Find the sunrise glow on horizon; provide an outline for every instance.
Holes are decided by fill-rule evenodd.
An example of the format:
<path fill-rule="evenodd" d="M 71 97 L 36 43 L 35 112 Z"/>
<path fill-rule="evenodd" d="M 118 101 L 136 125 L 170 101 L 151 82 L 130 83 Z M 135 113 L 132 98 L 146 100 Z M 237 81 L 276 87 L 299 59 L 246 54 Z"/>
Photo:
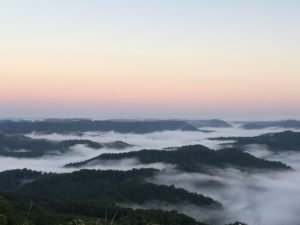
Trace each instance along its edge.
<path fill-rule="evenodd" d="M 270 116 L 286 118 L 297 117 L 300 111 L 300 63 L 300 2 L 291 0 L 286 1 L 230 0 L 203 1 L 191 0 L 142 1 L 134 0 L 125 1 L 67 0 L 40 1 L 36 0 L 19 1 L 15 0 L 0 1 L 0 117 L 77 117 L 114 118 L 145 117 L 191 117 L 195 118 L 222 117 L 241 117 L 252 116 L 256 118 Z"/>

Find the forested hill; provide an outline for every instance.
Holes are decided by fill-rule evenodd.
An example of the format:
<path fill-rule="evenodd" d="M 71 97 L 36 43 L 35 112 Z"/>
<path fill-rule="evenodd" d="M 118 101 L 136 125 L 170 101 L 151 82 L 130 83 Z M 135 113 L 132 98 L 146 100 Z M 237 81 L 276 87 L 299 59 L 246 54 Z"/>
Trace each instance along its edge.
<path fill-rule="evenodd" d="M 157 224 L 164 225 L 206 225 L 208 224 L 201 223 L 192 218 L 174 211 L 170 211 L 138 209 L 134 210 L 126 207 L 121 207 L 111 203 L 92 200 L 67 200 L 69 199 L 60 200 L 52 199 L 48 201 L 44 201 L 39 199 L 33 199 L 14 193 L 3 193 L 4 198 L 0 196 L 0 224 L 3 225 L 153 225 Z"/>
<path fill-rule="evenodd" d="M 178 203 L 185 202 L 199 206 L 213 206 L 220 207 L 219 203 L 205 196 L 193 193 L 190 193 L 183 189 L 176 188 L 173 186 L 157 185 L 145 181 L 145 179 L 154 176 L 157 171 L 153 169 L 142 169 L 138 170 L 124 171 L 107 170 L 109 171 L 89 170 L 83 170 L 71 173 L 57 174 L 53 173 L 45 174 L 38 172 L 27 170 L 19 170 L 5 171 L 0 173 L 0 191 L 21 193 L 27 196 L 45 199 L 89 199 L 105 201 L 116 203 L 133 204 L 143 204 L 149 201 L 156 201 L 170 203 L 174 204 Z"/>
<path fill-rule="evenodd" d="M 202 172 L 206 167 L 219 168 L 232 167 L 246 169 L 291 169 L 290 167 L 280 162 L 269 161 L 257 158 L 249 154 L 236 149 L 226 149 L 215 151 L 201 145 L 190 145 L 181 147 L 174 151 L 166 150 L 144 150 L 124 153 L 112 154 L 102 154 L 96 157 L 86 161 L 66 165 L 66 167 L 84 167 L 92 164 L 95 165 L 100 164 L 107 160 L 118 160 L 135 158 L 139 160 L 142 164 L 159 163 L 159 162 L 164 163 L 172 164 L 176 165 L 178 169 L 191 172 Z"/>
<path fill-rule="evenodd" d="M 142 205 L 148 202 L 156 202 L 160 205 L 169 204 L 170 207 L 176 209 L 176 205 L 189 204 L 199 208 L 199 213 L 206 213 L 205 209 L 223 210 L 221 204 L 208 197 L 171 186 L 159 185 L 153 184 L 145 181 L 156 175 L 158 171 L 154 169 L 143 169 L 127 171 L 113 171 L 83 170 L 71 173 L 60 174 L 52 173 L 43 173 L 24 169 L 0 172 L 0 195 L 4 196 L 12 202 L 16 209 L 21 210 L 23 217 L 30 206 L 30 199 L 33 200 L 33 206 L 29 218 L 37 225 L 43 225 L 60 224 L 68 218 L 92 218 L 93 224 L 95 224 L 97 218 L 113 218 L 115 213 L 117 212 L 116 220 L 118 225 L 147 225 L 146 221 L 153 221 L 153 224 L 170 225 L 168 224 L 181 225 L 198 225 L 202 224 L 189 217 L 174 211 L 168 212 L 158 210 L 134 210 L 119 206 L 117 204 L 128 205 Z"/>
<path fill-rule="evenodd" d="M 233 146 L 244 149 L 247 145 L 262 145 L 267 146 L 268 150 L 277 152 L 278 151 L 300 151 L 300 132 L 286 131 L 283 132 L 275 133 L 264 134 L 259 136 L 251 137 L 226 137 L 214 138 L 214 140 L 232 140 L 237 141 L 231 145 L 233 145 Z"/>
<path fill-rule="evenodd" d="M 184 121 L 169 120 L 151 121 L 125 121 L 95 120 L 53 120 L 31 121 L 18 121 L 6 120 L 0 121 L 0 132 L 7 133 L 21 134 L 25 134 L 34 132 L 49 133 L 65 133 L 94 131 L 95 132 L 108 132 L 112 131 L 122 133 L 137 133 L 141 134 L 154 132 L 179 130 L 184 131 L 198 131 L 198 129 L 190 124 Z"/>
<path fill-rule="evenodd" d="M 48 140 L 44 139 L 37 139 L 31 138 L 21 135 L 4 134 L 0 133 L 0 156 L 21 157 L 39 157 L 45 155 L 52 155 L 65 153 L 70 150 L 70 147 L 80 144 L 85 145 L 91 148 L 96 149 L 107 148 L 122 149 L 132 146 L 120 141 L 105 143 L 101 143 L 95 142 L 88 140 L 81 140 L 79 139 L 75 140 L 53 141 Z"/>

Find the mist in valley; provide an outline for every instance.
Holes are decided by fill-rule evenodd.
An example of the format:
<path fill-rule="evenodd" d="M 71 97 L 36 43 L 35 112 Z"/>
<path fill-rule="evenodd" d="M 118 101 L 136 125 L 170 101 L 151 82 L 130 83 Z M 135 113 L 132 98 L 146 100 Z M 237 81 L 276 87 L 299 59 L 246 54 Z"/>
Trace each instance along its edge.
<path fill-rule="evenodd" d="M 154 168 L 161 171 L 149 182 L 159 184 L 174 185 L 179 188 L 183 188 L 191 192 L 202 194 L 220 202 L 225 207 L 221 209 L 205 209 L 186 203 L 171 205 L 153 201 L 142 205 L 129 205 L 135 208 L 160 208 L 166 210 L 177 210 L 201 221 L 205 221 L 215 225 L 222 225 L 234 221 L 243 221 L 251 225 L 280 225 L 285 224 L 298 225 L 300 220 L 300 154 L 293 152 L 278 154 L 272 153 L 265 146 L 254 145 L 246 147 L 247 152 L 261 158 L 283 162 L 293 167 L 294 171 L 277 172 L 253 171 L 247 172 L 231 168 L 214 170 L 209 173 L 189 173 L 176 170 L 173 164 L 156 163 L 144 165 L 136 159 L 112 160 L 88 164 L 85 168 L 106 170 L 110 169 L 117 170 L 129 170 L 135 168 Z M 200 144 L 216 150 L 223 148 L 223 144 L 230 145 L 233 141 L 223 141 L 209 140 L 209 138 L 235 136 L 233 137 L 256 136 L 261 134 L 279 132 L 287 129 L 277 128 L 254 130 L 241 129 L 238 125 L 231 128 L 207 128 L 205 132 L 171 131 L 157 132 L 146 134 L 124 134 L 112 132 L 103 133 L 95 132 L 89 132 L 78 134 L 44 134 L 34 133 L 26 135 L 32 138 L 56 141 L 82 139 L 101 143 L 117 141 L 123 141 L 133 146 L 123 149 L 113 149 L 109 148 L 93 149 L 83 145 L 72 146 L 67 153 L 53 156 L 45 156 L 33 159 L 27 158 L 0 157 L 0 171 L 21 168 L 26 168 L 39 171 L 63 173 L 81 169 L 82 168 L 64 168 L 66 164 L 90 159 L 104 153 L 116 153 L 134 151 L 145 149 L 165 149 L 172 151 L 181 146 Z"/>

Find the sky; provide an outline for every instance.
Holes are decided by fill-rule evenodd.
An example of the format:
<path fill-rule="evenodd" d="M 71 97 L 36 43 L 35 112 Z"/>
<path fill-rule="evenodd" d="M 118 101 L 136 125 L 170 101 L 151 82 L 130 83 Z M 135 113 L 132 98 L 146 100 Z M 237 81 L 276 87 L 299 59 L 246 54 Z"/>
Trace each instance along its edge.
<path fill-rule="evenodd" d="M 84 117 L 97 118 L 237 118 L 243 119 L 300 118 L 300 28 L 300 2 L 295 0 L 113 0 L 0 0 L 0 118 Z"/>

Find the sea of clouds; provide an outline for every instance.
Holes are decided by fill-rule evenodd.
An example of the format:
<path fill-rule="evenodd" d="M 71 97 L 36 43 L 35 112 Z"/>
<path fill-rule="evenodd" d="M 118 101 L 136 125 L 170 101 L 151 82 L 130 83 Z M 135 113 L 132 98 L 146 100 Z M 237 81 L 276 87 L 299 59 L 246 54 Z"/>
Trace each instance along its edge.
<path fill-rule="evenodd" d="M 192 192 L 203 194 L 221 202 L 224 206 L 224 210 L 206 210 L 184 203 L 175 206 L 153 202 L 133 207 L 175 209 L 202 221 L 210 222 L 216 225 L 220 225 L 238 220 L 246 222 L 250 225 L 299 225 L 300 217 L 300 153 L 288 152 L 280 154 L 273 154 L 263 146 L 253 145 L 247 147 L 247 152 L 261 158 L 281 161 L 293 167 L 295 171 L 281 172 L 265 172 L 259 171 L 252 173 L 241 172 L 235 169 L 215 170 L 213 174 L 189 173 L 176 171 L 173 165 L 158 163 L 144 165 L 135 159 L 128 159 L 116 161 L 111 160 L 95 164 L 91 163 L 88 168 L 99 169 L 106 169 L 129 170 L 133 168 L 156 168 L 163 171 L 149 181 L 159 184 L 174 185 Z M 122 150 L 105 148 L 96 150 L 83 145 L 76 145 L 66 154 L 29 159 L 6 157 L 0 157 L 0 171 L 11 169 L 24 168 L 48 172 L 70 172 L 77 169 L 62 167 L 66 164 L 86 160 L 104 153 L 115 153 L 133 151 L 144 149 L 162 149 L 167 148 L 171 151 L 176 147 L 195 144 L 200 144 L 216 150 L 220 149 L 222 144 L 230 142 L 208 140 L 207 138 L 235 136 L 255 136 L 266 133 L 282 132 L 286 129 L 276 128 L 257 130 L 246 130 L 236 126 L 231 128 L 207 128 L 208 132 L 194 132 L 172 131 L 158 132 L 146 134 L 122 134 L 113 132 L 103 133 L 88 132 L 81 134 L 70 134 L 66 135 L 56 134 L 39 134 L 33 133 L 26 136 L 33 138 L 42 138 L 56 141 L 76 139 L 86 139 L 103 143 L 117 141 L 122 141 L 134 146 Z"/>

